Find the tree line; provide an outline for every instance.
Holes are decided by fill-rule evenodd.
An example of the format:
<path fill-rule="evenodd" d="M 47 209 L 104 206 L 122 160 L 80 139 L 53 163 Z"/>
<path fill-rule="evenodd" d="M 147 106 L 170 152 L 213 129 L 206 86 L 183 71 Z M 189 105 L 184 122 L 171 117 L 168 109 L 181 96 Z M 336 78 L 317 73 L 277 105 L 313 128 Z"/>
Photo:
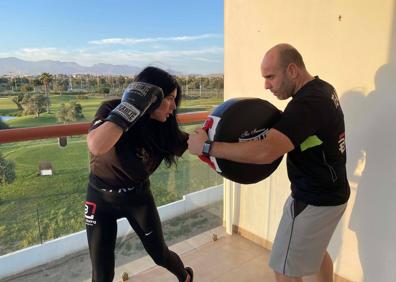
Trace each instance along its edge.
<path fill-rule="evenodd" d="M 86 96 L 100 94 L 112 96 L 120 96 L 128 84 L 133 81 L 134 77 L 118 76 L 107 76 L 79 75 L 68 76 L 66 75 L 53 75 L 45 72 L 38 76 L 14 77 L 0 77 L 0 94 L 5 94 L 13 96 L 12 100 L 16 105 L 21 115 L 33 115 L 36 117 L 45 112 L 50 113 L 50 109 L 51 103 L 49 93 L 61 95 L 66 94 L 77 94 L 79 98 L 86 98 Z M 182 92 L 184 96 L 197 96 L 201 97 L 202 92 L 222 96 L 224 83 L 222 74 L 217 76 L 175 76 L 182 88 Z M 76 121 L 77 119 L 82 118 L 82 111 L 81 104 L 74 102 L 62 104 L 57 114 L 58 120 L 62 122 Z"/>
<path fill-rule="evenodd" d="M 33 93 L 46 93 L 46 97 L 49 92 L 62 95 L 64 93 L 76 93 L 87 94 L 91 93 L 102 94 L 109 94 L 116 95 L 121 93 L 134 78 L 133 76 L 127 76 L 101 75 L 97 76 L 88 74 L 66 75 L 58 74 L 56 75 L 45 72 L 38 76 L 15 76 L 17 77 L 4 76 L 0 77 L 0 94 Z M 209 75 L 205 76 L 199 75 L 186 75 L 182 76 L 175 76 L 182 88 L 184 95 L 187 95 L 189 91 L 194 90 L 223 90 L 224 86 L 223 75 Z"/>

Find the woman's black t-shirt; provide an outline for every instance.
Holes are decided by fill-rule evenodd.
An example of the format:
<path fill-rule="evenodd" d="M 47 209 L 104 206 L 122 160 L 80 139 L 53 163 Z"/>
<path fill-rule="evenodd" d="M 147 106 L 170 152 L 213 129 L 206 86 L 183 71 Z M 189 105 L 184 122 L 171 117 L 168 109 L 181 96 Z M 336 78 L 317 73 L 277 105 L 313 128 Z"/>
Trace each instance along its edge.
<path fill-rule="evenodd" d="M 327 82 L 317 77 L 303 86 L 292 98 L 285 109 L 280 121 L 273 127 L 289 137 L 296 149 L 288 153 L 287 162 L 288 175 L 291 182 L 292 196 L 297 199 L 312 205 L 322 206 L 323 205 L 330 206 L 343 204 L 349 199 L 350 190 L 345 167 L 346 161 L 345 129 L 344 118 L 335 89 Z"/>
<path fill-rule="evenodd" d="M 158 132 L 156 132 L 155 127 L 160 126 L 159 122 L 149 118 L 144 115 L 134 126 L 124 133 L 112 149 L 103 155 L 97 156 L 90 154 L 90 184 L 100 189 L 108 189 L 127 188 L 137 186 L 147 182 L 150 175 L 158 168 L 164 157 L 160 150 L 154 146 L 148 147 L 147 139 L 156 140 Z M 113 100 L 102 104 L 97 111 L 95 118 L 92 123 L 90 130 L 94 129 L 101 125 L 112 109 L 113 109 L 119 104 L 120 100 Z M 187 142 L 178 150 L 177 155 L 181 156 L 187 147 Z"/>

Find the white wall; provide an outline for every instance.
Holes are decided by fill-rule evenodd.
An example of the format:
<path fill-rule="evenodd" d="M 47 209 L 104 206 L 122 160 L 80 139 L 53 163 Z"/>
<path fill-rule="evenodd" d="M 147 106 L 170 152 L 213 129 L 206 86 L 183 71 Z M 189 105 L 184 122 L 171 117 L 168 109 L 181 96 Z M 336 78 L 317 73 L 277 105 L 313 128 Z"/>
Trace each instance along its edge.
<path fill-rule="evenodd" d="M 76 233 L 53 240 L 8 254 L 0 257 L 0 279 L 11 275 L 16 274 L 37 266 L 48 263 L 74 253 L 84 250 L 88 248 L 86 234 L 85 230 L 80 232 Z M 202 208 L 223 199 L 223 185 L 211 187 L 183 196 L 183 199 L 157 208 L 162 222 L 170 219 L 187 213 L 199 208 Z M 125 218 L 118 220 L 118 228 L 117 237 L 122 237 L 134 232 Z"/>
<path fill-rule="evenodd" d="M 259 68 L 261 60 L 266 50 L 278 43 L 285 42 L 292 44 L 302 53 L 308 70 L 333 84 L 337 89 L 345 115 L 347 131 L 348 172 L 352 191 L 347 211 L 330 244 L 330 252 L 335 262 L 335 273 L 353 281 L 396 281 L 396 221 L 394 217 L 396 213 L 396 128 L 396 42 L 396 5 L 394 0 L 369 1 L 365 0 L 298 0 L 225 0 L 225 99 L 236 97 L 258 97 L 268 100 L 283 110 L 287 102 L 276 101 L 270 92 L 265 91 Z M 269 179 L 254 185 L 244 185 L 234 193 L 234 202 L 224 204 L 235 208 L 228 218 L 235 224 L 264 239 L 273 241 L 284 201 L 290 192 L 284 161 L 281 166 Z M 226 180 L 225 189 L 231 186 Z"/>

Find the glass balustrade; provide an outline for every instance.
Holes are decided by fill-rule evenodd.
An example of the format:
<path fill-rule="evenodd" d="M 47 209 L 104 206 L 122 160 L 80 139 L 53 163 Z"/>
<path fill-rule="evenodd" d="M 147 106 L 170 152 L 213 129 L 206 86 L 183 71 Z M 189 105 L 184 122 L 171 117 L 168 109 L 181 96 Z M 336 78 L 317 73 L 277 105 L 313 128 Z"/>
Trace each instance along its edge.
<path fill-rule="evenodd" d="M 12 163 L 15 177 L 11 183 L 3 183 L 0 187 L 0 257 L 33 246 L 37 246 L 49 241 L 85 230 L 84 211 L 84 205 L 89 169 L 89 155 L 86 142 L 86 135 L 68 136 L 67 146 L 61 147 L 57 138 L 34 140 L 0 144 L 0 151 L 2 156 L 8 163 Z M 165 239 L 168 245 L 172 245 L 216 227 L 222 225 L 223 208 L 222 187 L 223 179 L 204 163 L 187 152 L 179 160 L 178 165 L 167 168 L 163 163 L 151 177 L 151 189 L 163 220 L 163 226 Z M 117 264 L 122 264 L 146 255 L 140 242 L 134 232 L 128 232 L 117 238 L 116 255 Z M 41 271 L 48 272 L 63 271 L 55 265 L 41 267 Z M 83 260 L 90 260 L 86 249 L 77 255 Z M 199 124 L 182 125 L 185 131 L 190 132 Z M 61 277 L 66 278 L 69 273 L 63 273 Z M 178 215 L 174 216 L 166 216 L 170 213 Z"/>

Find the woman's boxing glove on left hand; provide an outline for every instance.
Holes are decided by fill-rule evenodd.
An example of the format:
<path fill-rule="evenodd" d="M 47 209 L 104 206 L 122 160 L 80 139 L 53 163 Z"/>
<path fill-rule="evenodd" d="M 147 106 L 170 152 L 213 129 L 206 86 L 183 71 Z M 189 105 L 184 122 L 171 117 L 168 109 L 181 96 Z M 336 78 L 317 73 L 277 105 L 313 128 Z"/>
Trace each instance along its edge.
<path fill-rule="evenodd" d="M 123 129 L 123 131 L 128 131 L 139 118 L 150 108 L 151 111 L 153 111 L 160 105 L 162 100 L 164 96 L 163 92 L 161 88 L 155 85 L 147 83 L 141 82 L 133 82 L 126 88 L 124 92 L 122 97 L 121 102 L 117 107 L 113 109 L 105 120 L 115 123 Z"/>

